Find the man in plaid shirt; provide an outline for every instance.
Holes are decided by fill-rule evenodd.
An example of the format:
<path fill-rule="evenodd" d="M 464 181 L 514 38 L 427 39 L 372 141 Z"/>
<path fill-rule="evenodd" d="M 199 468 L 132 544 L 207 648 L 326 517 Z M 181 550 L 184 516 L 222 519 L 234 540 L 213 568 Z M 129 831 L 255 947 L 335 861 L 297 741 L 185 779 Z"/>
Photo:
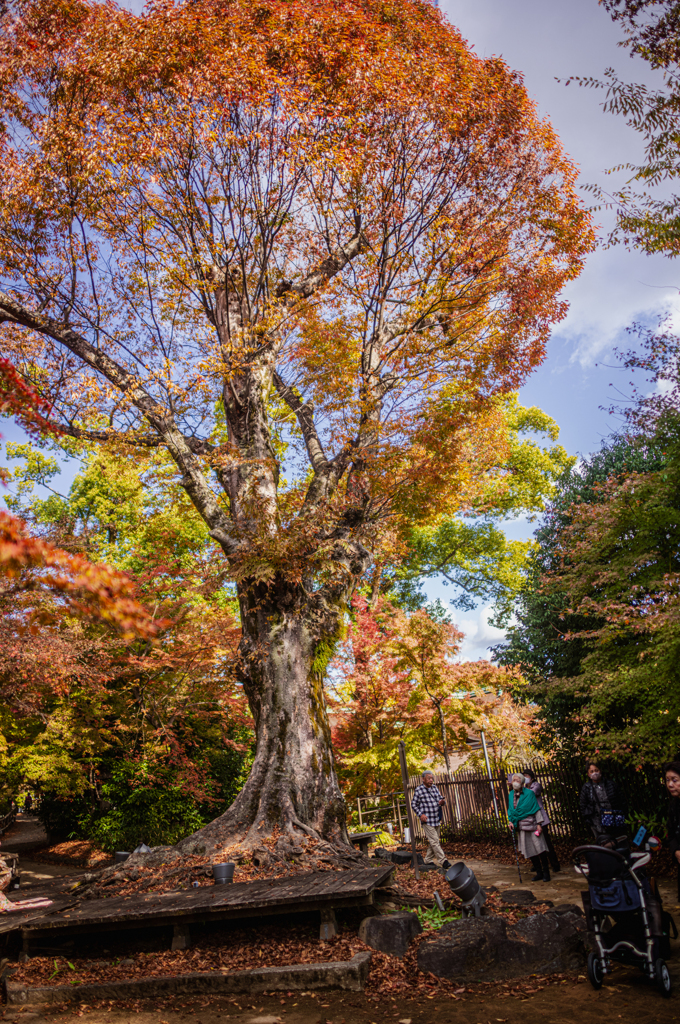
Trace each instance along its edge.
<path fill-rule="evenodd" d="M 412 808 L 419 817 L 428 843 L 425 859 L 425 863 L 435 862 L 438 867 L 448 868 L 450 865 L 440 845 L 440 807 L 444 805 L 445 801 L 434 782 L 434 774 L 430 771 L 425 771 L 422 776 L 423 782 L 415 791 L 412 801 Z"/>

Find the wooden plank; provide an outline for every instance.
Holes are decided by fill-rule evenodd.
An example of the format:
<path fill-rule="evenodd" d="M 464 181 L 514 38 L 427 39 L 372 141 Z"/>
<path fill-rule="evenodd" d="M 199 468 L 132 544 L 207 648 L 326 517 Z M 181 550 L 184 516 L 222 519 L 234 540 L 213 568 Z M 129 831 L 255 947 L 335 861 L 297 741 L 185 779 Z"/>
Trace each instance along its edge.
<path fill-rule="evenodd" d="M 46 909 L 44 906 L 32 911 L 20 911 L 0 914 L 0 934 L 5 934 L 25 927 L 31 921 L 44 918 Z M 72 903 L 72 898 L 66 897 L 59 897 L 54 901 L 57 909 L 67 906 Z M 26 898 L 25 892 L 21 897 Z"/>
<path fill-rule="evenodd" d="M 154 925 L 196 915 L 225 917 L 233 913 L 243 916 L 252 913 L 257 915 L 297 905 L 300 911 L 325 904 L 340 905 L 368 899 L 374 888 L 389 877 L 394 867 L 389 864 L 373 868 L 362 868 L 347 872 L 320 872 L 280 879 L 261 880 L 216 887 L 204 887 L 175 893 L 127 896 L 87 901 L 73 907 L 68 905 L 16 923 L 26 932 L 65 930 L 97 925 L 121 927 L 143 923 Z"/>

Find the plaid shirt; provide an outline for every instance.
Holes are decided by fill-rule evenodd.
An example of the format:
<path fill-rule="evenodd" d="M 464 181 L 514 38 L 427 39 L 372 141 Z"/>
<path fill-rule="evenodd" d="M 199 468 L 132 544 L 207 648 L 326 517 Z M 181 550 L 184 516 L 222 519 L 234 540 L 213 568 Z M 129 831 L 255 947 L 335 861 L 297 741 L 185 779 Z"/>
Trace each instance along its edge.
<path fill-rule="evenodd" d="M 440 823 L 439 812 L 439 801 L 443 799 L 440 792 L 434 783 L 431 787 L 427 787 L 422 783 L 415 791 L 412 803 L 412 808 L 419 817 L 424 813 L 427 817 L 427 824 L 436 828 Z"/>

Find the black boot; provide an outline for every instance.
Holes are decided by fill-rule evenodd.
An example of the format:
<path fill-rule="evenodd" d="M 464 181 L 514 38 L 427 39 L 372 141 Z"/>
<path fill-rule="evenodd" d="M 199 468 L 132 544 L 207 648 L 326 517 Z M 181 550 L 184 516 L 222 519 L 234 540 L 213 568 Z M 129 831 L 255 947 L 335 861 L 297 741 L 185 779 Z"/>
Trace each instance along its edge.
<path fill-rule="evenodd" d="M 543 828 L 543 835 L 546 841 L 548 858 L 553 872 L 559 872 L 561 869 L 555 848 L 552 839 L 549 827 L 545 826 Z"/>
<path fill-rule="evenodd" d="M 547 853 L 542 853 L 540 856 L 541 867 L 542 871 L 542 879 L 547 882 L 550 882 L 551 879 L 549 867 L 549 861 Z"/>
<path fill-rule="evenodd" d="M 535 882 L 543 880 L 543 869 L 541 864 L 540 855 L 535 856 L 531 857 L 531 862 L 535 873 L 531 880 L 533 882 Z"/>

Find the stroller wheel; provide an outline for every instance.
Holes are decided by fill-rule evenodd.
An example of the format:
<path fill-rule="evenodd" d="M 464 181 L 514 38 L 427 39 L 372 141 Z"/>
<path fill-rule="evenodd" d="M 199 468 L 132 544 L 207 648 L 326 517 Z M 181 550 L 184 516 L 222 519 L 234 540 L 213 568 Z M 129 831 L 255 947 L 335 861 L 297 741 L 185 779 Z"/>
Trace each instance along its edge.
<path fill-rule="evenodd" d="M 666 998 L 670 997 L 672 988 L 672 984 L 669 972 L 666 964 L 663 959 L 657 959 L 654 964 L 654 975 L 657 986 L 662 996 Z"/>
<path fill-rule="evenodd" d="M 604 975 L 604 970 L 602 961 L 595 952 L 590 952 L 587 961 L 587 972 L 590 983 L 597 991 L 602 987 Z"/>

